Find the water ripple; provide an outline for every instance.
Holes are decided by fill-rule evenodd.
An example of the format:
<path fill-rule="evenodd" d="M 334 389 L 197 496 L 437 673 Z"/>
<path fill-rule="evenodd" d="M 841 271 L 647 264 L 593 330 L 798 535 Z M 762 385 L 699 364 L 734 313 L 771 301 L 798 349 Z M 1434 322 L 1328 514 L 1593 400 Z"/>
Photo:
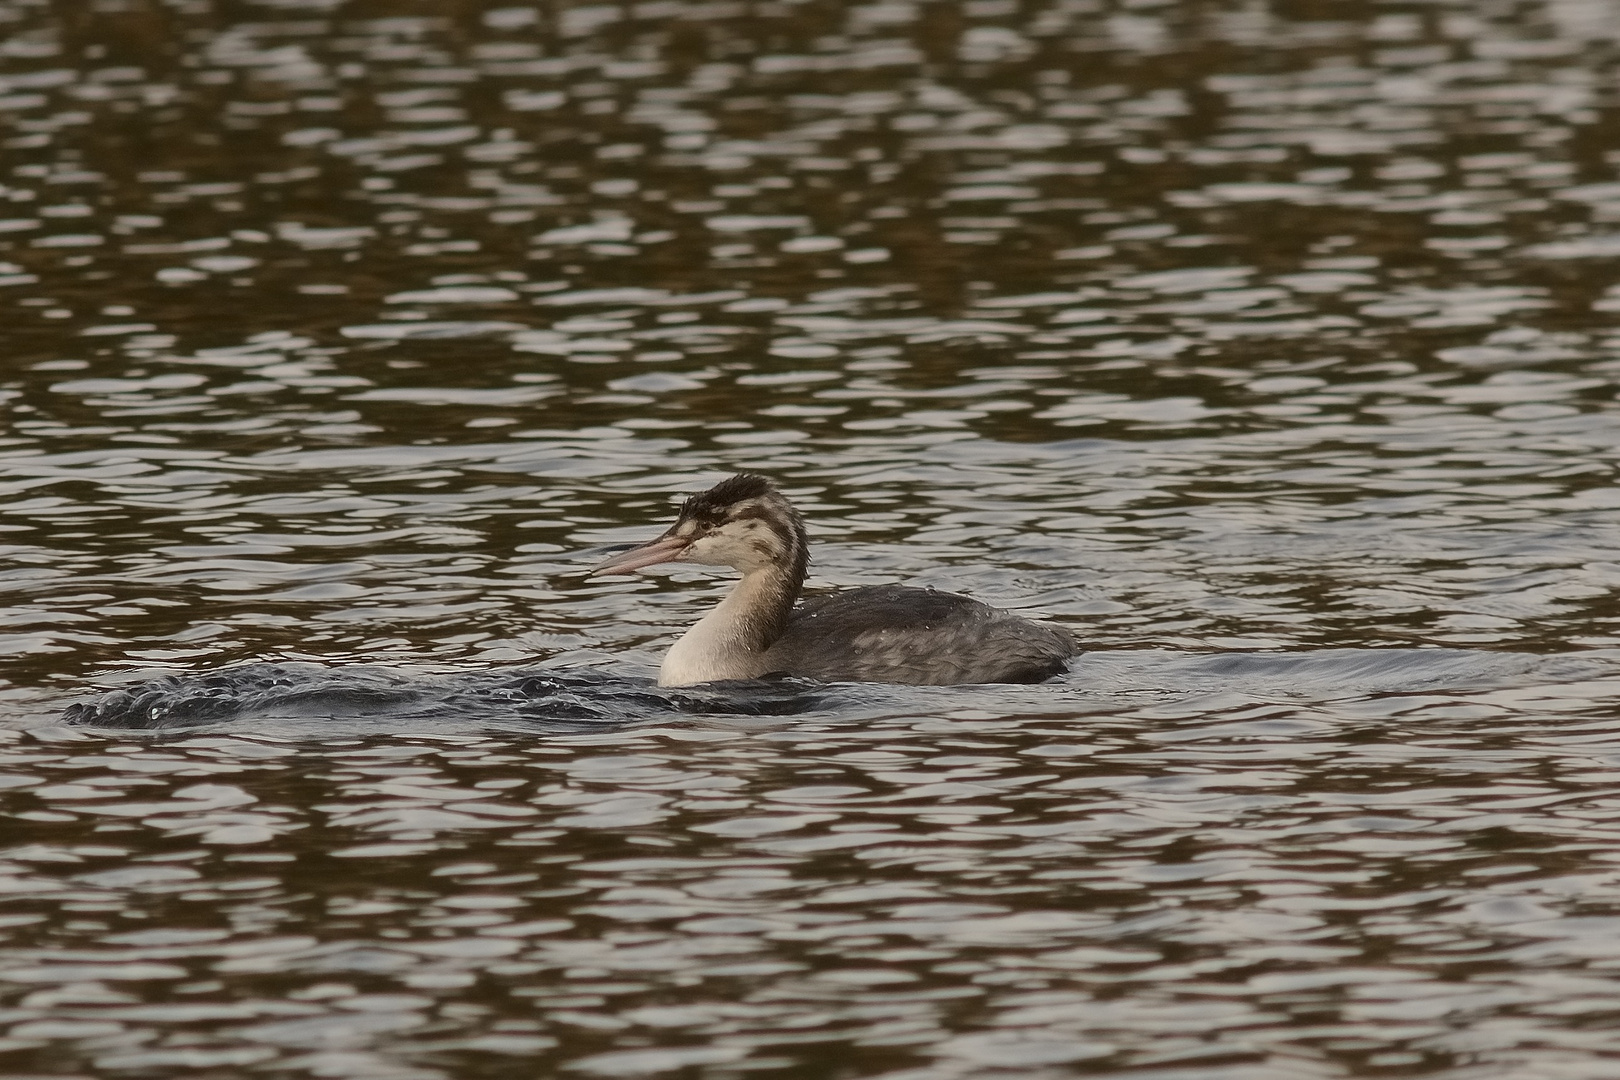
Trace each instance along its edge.
<path fill-rule="evenodd" d="M 8 362 L 0 379 L 0 702 L 0 1072 L 124 1077 L 654 1075 L 1328 1077 L 1609 1075 L 1616 901 L 1616 366 L 1614 12 L 1603 0 L 1356 10 L 1271 4 L 676 2 L 503 6 L 97 4 L 93 16 L 0 0 L 0 335 Z M 620 582 L 583 578 L 599 548 L 653 536 L 678 496 L 745 467 L 775 474 L 810 522 L 814 589 L 905 581 L 965 592 L 1069 626 L 1087 649 L 1064 680 L 1036 687 L 926 689 L 775 684 L 665 692 L 650 681 L 663 648 L 725 585 L 688 566 Z"/>

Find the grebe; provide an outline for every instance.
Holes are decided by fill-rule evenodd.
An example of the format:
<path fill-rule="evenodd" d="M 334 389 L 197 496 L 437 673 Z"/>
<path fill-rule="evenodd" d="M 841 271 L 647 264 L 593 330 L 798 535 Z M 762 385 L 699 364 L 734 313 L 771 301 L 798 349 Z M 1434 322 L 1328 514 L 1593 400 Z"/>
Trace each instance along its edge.
<path fill-rule="evenodd" d="M 963 596 L 919 588 L 875 585 L 807 599 L 795 607 L 810 561 L 803 519 L 767 477 L 743 472 L 687 499 L 672 526 L 657 539 L 611 557 L 591 571 L 591 575 L 629 573 L 657 563 L 680 562 L 733 567 L 743 574 L 737 585 L 670 648 L 660 667 L 659 685 L 672 686 L 781 674 L 834 682 L 858 681 L 924 685 L 1037 682 L 1061 673 L 1077 650 L 1073 638 L 1061 628 L 1025 619 Z"/>

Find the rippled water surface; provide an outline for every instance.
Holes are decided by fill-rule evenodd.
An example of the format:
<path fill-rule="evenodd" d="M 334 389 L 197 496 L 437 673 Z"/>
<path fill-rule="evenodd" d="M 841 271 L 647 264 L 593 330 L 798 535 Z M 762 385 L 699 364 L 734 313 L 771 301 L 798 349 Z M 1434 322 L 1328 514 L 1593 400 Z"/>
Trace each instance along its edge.
<path fill-rule="evenodd" d="M 951 0 L 524 3 L 387 0 L 0 0 L 0 703 L 0 1072 L 95 1078 L 867 1077 L 891 1080 L 1102 1075 L 1169 1080 L 1608 1078 L 1620 1053 L 1620 422 L 1620 4 L 1610 0 Z M 726 584 L 695 568 L 585 581 L 602 546 L 653 536 L 683 493 L 746 467 L 775 475 L 812 524 L 814 588 L 904 581 L 964 592 L 1070 626 L 1087 650 L 1067 677 L 1041 686 L 920 689 L 779 683 L 660 691 L 650 681 L 664 647 Z"/>

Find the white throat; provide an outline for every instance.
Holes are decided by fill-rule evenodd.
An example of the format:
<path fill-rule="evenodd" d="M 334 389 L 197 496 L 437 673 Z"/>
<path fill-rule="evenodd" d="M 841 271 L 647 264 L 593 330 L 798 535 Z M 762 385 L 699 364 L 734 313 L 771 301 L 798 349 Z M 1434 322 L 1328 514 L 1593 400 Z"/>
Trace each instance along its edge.
<path fill-rule="evenodd" d="M 675 642 L 661 664 L 658 682 L 659 686 L 681 686 L 717 680 L 756 678 L 766 673 L 763 655 L 769 643 L 760 644 L 757 627 L 762 614 L 779 603 L 782 587 L 781 574 L 771 569 L 759 569 L 745 575 L 719 603 Z"/>

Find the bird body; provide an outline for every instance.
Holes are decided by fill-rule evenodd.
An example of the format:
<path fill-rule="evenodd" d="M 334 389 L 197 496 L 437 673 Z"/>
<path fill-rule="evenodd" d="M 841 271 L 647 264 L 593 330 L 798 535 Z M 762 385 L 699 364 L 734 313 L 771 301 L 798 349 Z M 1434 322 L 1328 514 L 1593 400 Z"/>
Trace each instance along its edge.
<path fill-rule="evenodd" d="M 1023 618 L 960 595 L 903 586 L 875 586 L 810 597 L 796 605 L 808 566 L 808 542 L 800 516 L 766 477 L 744 472 L 688 499 L 674 523 L 661 537 L 606 560 L 593 573 L 627 573 L 655 563 L 677 561 L 732 566 L 743 573 L 737 585 L 671 647 L 660 668 L 659 685 L 672 686 L 782 674 L 832 682 L 859 681 L 927 685 L 1040 681 L 1062 672 L 1077 649 L 1071 636 L 1061 628 Z"/>
<path fill-rule="evenodd" d="M 784 634 L 766 653 L 767 668 L 800 673 L 825 681 L 868 681 L 919 685 L 946 685 L 976 683 L 1038 682 L 1063 672 L 1076 649 L 1073 639 L 1061 628 L 1029 620 L 964 596 L 927 589 L 884 584 L 808 598 L 794 613 Z"/>

